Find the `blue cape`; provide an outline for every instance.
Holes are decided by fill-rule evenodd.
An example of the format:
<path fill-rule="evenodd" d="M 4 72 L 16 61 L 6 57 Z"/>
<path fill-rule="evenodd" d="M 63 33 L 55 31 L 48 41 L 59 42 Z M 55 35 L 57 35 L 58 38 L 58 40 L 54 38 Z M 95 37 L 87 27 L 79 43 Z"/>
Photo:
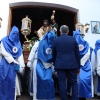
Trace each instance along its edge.
<path fill-rule="evenodd" d="M 95 45 L 95 49 L 94 50 L 95 54 L 97 54 L 97 52 L 100 48 L 100 39 L 96 41 Z"/>
<path fill-rule="evenodd" d="M 83 39 L 81 35 L 79 30 L 75 31 L 73 31 L 73 37 L 75 37 L 78 44 L 78 45 L 82 44 L 84 47 L 84 48 L 81 52 L 80 50 L 80 55 L 83 55 L 87 53 L 89 48 L 89 46 L 88 42 Z"/>
<path fill-rule="evenodd" d="M 55 32 L 54 31 L 50 31 L 46 33 L 43 38 L 39 43 L 38 52 L 38 58 L 42 61 L 46 63 L 51 63 L 52 61 L 52 45 L 53 41 L 56 37 Z"/>
<path fill-rule="evenodd" d="M 21 55 L 22 51 L 21 45 L 19 37 L 19 31 L 17 27 L 15 26 L 13 26 L 11 31 L 9 35 L 5 37 L 1 40 L 6 51 L 10 54 L 15 58 L 17 58 Z"/>

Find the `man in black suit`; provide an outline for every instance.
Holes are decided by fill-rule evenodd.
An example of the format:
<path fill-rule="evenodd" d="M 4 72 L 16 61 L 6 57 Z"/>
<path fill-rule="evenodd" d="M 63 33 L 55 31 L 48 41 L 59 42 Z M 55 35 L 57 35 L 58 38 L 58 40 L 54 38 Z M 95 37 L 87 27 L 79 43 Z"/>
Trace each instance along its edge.
<path fill-rule="evenodd" d="M 66 78 L 70 84 L 70 85 L 72 88 L 72 100 L 78 100 L 78 91 L 77 76 L 78 73 L 80 68 L 80 63 L 79 48 L 77 43 L 74 37 L 70 36 L 68 36 L 69 29 L 68 26 L 64 25 L 63 24 L 60 28 L 60 30 L 61 36 L 56 38 L 53 42 L 53 46 L 52 51 L 54 63 L 55 69 L 57 72 L 58 76 L 58 80 L 59 86 L 60 96 L 61 100 L 68 100 L 67 93 L 66 82 Z"/>

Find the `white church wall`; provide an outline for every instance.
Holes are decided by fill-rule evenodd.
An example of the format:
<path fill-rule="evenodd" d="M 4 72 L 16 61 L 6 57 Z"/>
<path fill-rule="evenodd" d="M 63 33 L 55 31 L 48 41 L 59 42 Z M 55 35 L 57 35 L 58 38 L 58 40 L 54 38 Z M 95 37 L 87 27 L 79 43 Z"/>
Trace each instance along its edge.
<path fill-rule="evenodd" d="M 79 9 L 78 19 L 81 23 L 85 25 L 86 23 L 90 23 L 90 21 L 100 21 L 100 10 L 99 12 L 100 6 L 100 0 L 30 0 L 32 1 L 28 0 L 0 0 L 0 17 L 1 17 L 3 21 L 2 20 L 2 25 L 0 29 L 0 39 L 7 35 L 8 22 L 9 12 L 9 5 L 10 3 L 23 2 L 41 2 L 52 3 L 59 4 L 72 7 L 78 9 Z M 92 34 L 91 31 L 91 25 L 90 28 L 88 32 L 89 33 L 85 33 L 85 40 L 86 40 L 90 43 L 90 47 L 91 46 L 94 48 L 95 41 L 98 39 L 100 39 L 100 35 L 98 34 Z"/>

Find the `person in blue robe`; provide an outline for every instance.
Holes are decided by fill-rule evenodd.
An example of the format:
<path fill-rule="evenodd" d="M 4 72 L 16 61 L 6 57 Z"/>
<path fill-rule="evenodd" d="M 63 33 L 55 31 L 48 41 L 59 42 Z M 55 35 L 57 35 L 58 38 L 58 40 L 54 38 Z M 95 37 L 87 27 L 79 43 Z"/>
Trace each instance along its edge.
<path fill-rule="evenodd" d="M 93 51 L 92 57 L 92 61 L 93 73 L 94 77 L 93 75 L 94 89 L 94 94 L 98 96 L 100 96 L 100 39 L 96 41 L 95 46 L 94 53 Z"/>
<path fill-rule="evenodd" d="M 90 48 L 88 42 L 83 39 L 79 30 L 75 31 L 73 31 L 73 36 L 75 37 L 78 44 L 79 45 L 80 57 L 81 66 L 79 75 L 78 76 L 79 91 L 79 96 L 80 100 L 86 100 L 86 98 L 92 98 L 93 96 L 93 84 L 92 73 L 92 69 L 90 59 L 91 52 L 90 54 Z"/>
<path fill-rule="evenodd" d="M 54 31 L 48 31 L 47 33 L 43 34 L 42 38 L 40 37 L 38 37 L 42 40 L 35 42 L 35 45 L 33 46 L 31 51 L 29 55 L 27 66 L 28 66 L 29 68 L 30 66 L 33 71 L 33 100 L 53 100 L 55 99 L 55 95 L 54 84 L 52 77 L 52 68 L 50 67 L 54 66 L 52 64 L 52 44 L 53 40 L 57 37 L 56 36 Z M 41 34 L 41 33 L 42 32 L 38 33 Z M 40 34 L 39 36 L 41 36 Z"/>
<path fill-rule="evenodd" d="M 19 31 L 17 27 L 15 26 L 13 26 L 11 31 L 9 35 L 5 37 L 1 40 L 1 50 L 2 58 L 0 64 L 0 100 L 16 100 L 17 91 L 19 91 L 18 95 L 19 94 L 20 94 L 19 84 L 18 83 L 19 83 L 18 80 L 17 80 L 17 84 L 16 82 L 16 78 L 17 79 L 19 78 L 16 77 L 17 73 L 16 75 L 17 72 L 21 72 L 21 70 L 22 68 L 20 67 L 25 67 L 23 59 L 22 50 L 20 41 L 19 36 Z"/>

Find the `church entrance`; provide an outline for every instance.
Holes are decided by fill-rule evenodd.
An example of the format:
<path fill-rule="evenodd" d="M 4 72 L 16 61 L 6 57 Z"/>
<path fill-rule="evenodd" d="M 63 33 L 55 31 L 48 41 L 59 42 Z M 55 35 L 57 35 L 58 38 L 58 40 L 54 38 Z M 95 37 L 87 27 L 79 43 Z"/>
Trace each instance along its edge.
<path fill-rule="evenodd" d="M 21 8 L 18 8 L 12 9 L 12 21 L 11 26 L 16 25 L 19 29 L 20 30 L 21 28 L 21 20 L 26 17 L 27 14 L 28 16 L 32 21 L 31 33 L 30 34 L 28 37 L 29 39 L 35 36 L 36 36 L 34 32 L 34 30 L 38 30 L 43 24 L 43 20 L 45 19 L 49 20 L 49 24 L 51 21 L 50 19 L 52 14 L 53 8 L 49 8 L 37 7 L 38 8 L 34 7 L 25 7 Z M 58 33 L 57 31 L 58 36 L 60 35 L 59 32 L 59 28 L 60 26 L 64 24 L 69 26 L 69 35 L 73 36 L 72 35 L 74 29 L 75 30 L 76 19 L 75 21 L 76 14 L 71 12 L 66 11 L 58 9 L 53 9 L 56 11 L 55 14 L 55 19 L 58 24 L 59 27 L 58 28 Z M 25 40 L 24 37 L 21 33 L 20 31 L 20 37 L 20 38 L 22 45 Z"/>
<path fill-rule="evenodd" d="M 58 36 L 60 35 L 59 31 L 59 27 L 64 24 L 69 26 L 69 35 L 73 36 L 73 30 L 75 30 L 75 25 L 78 21 L 78 17 L 77 12 L 78 14 L 78 9 L 72 8 L 67 6 L 56 4 L 47 3 L 35 2 L 20 2 L 16 3 L 13 3 L 9 4 L 10 8 L 9 15 L 8 30 L 8 35 L 10 31 L 10 30 L 13 25 L 16 25 L 19 29 L 20 31 L 21 29 L 21 24 L 22 24 L 21 20 L 26 17 L 27 14 L 28 16 L 32 21 L 31 33 L 30 34 L 28 37 L 29 39 L 37 35 L 34 32 L 34 30 L 38 30 L 42 25 L 43 24 L 43 20 L 45 19 L 49 20 L 49 24 L 51 21 L 50 17 L 51 19 L 52 12 L 53 10 L 57 11 L 55 13 L 55 19 L 58 24 L 58 33 L 57 31 Z M 25 39 L 23 35 L 21 34 L 21 30 L 20 32 L 20 39 L 22 44 L 24 43 Z"/>
<path fill-rule="evenodd" d="M 38 7 L 22 7 L 18 8 L 13 8 L 12 11 L 12 19 L 11 28 L 14 24 L 15 25 L 19 28 L 20 31 L 21 27 L 21 20 L 26 17 L 27 14 L 28 16 L 32 21 L 31 33 L 28 37 L 29 39 L 35 36 L 36 36 L 34 32 L 34 30 L 38 30 L 42 25 L 43 24 L 43 20 L 45 19 L 49 20 L 49 24 L 51 22 L 50 17 L 51 19 L 52 12 L 53 10 L 57 11 L 55 13 L 55 19 L 58 24 L 59 27 L 58 28 L 58 33 L 57 31 L 58 36 L 60 35 L 59 32 L 59 28 L 60 26 L 64 24 L 69 26 L 69 35 L 73 36 L 72 35 L 74 29 L 75 31 L 75 25 L 77 21 L 76 18 L 76 13 L 71 12 L 66 10 L 60 9 L 54 8 L 56 9 L 52 8 Z M 21 30 L 20 33 L 20 38 L 22 45 L 25 40 L 24 37 L 21 33 Z"/>
<path fill-rule="evenodd" d="M 8 34 L 9 34 L 11 27 L 14 25 L 18 27 L 20 31 L 20 39 L 22 46 L 25 40 L 26 41 L 24 37 L 21 33 L 21 27 L 22 23 L 21 20 L 26 17 L 27 14 L 28 16 L 32 21 L 31 27 L 31 31 L 30 35 L 27 36 L 29 40 L 30 39 L 33 37 L 36 37 L 36 33 L 35 35 L 34 30 L 38 30 L 42 25 L 43 24 L 43 20 L 45 19 L 49 20 L 49 24 L 51 21 L 50 17 L 51 19 L 52 12 L 53 10 L 57 11 L 55 13 L 55 19 L 58 25 L 58 30 L 57 32 L 58 36 L 60 35 L 59 30 L 60 26 L 65 24 L 69 26 L 69 35 L 73 36 L 73 30 L 75 30 L 75 25 L 77 22 L 77 12 L 78 12 L 77 10 L 73 11 L 71 9 L 71 11 L 64 6 L 62 5 L 58 5 L 50 4 L 42 3 L 42 7 L 40 2 L 38 5 L 38 3 L 34 3 L 34 4 L 30 6 L 31 5 L 22 6 L 15 6 L 16 2 L 15 4 L 11 4 L 10 7 L 9 19 L 8 28 Z M 26 66 L 25 76 L 23 77 L 22 78 L 22 85 L 23 91 L 21 91 L 25 94 L 28 94 L 28 80 L 29 70 Z M 21 3 L 19 4 L 21 5 Z"/>

